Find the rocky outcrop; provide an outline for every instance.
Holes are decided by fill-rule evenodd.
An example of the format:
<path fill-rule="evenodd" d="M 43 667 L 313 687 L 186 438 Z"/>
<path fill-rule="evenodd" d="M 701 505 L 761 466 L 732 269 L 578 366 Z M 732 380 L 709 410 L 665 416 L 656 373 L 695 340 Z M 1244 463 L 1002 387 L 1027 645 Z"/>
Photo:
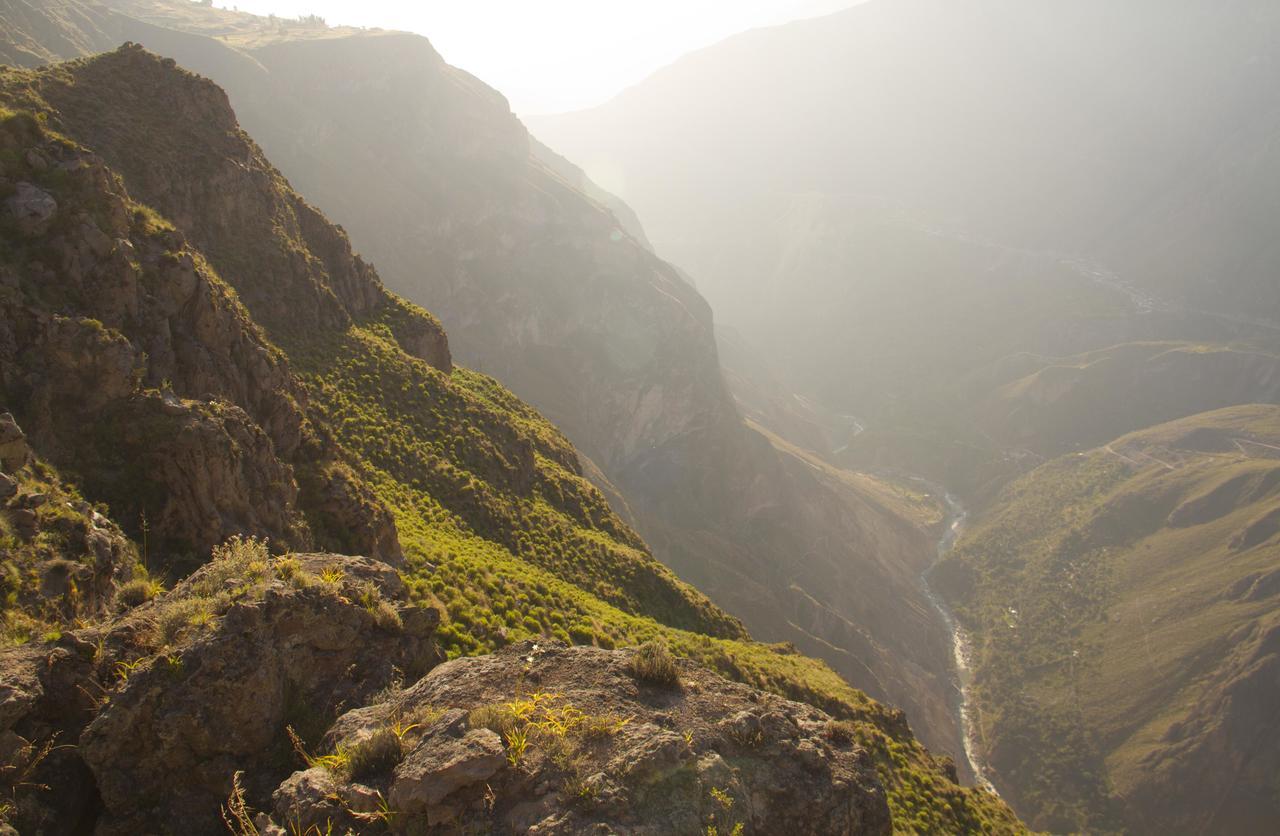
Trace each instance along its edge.
<path fill-rule="evenodd" d="M 5 202 L 5 208 L 21 234 L 30 237 L 43 233 L 48 227 L 57 211 L 57 203 L 50 194 L 28 182 L 19 182 L 16 186 L 14 192 Z"/>
<path fill-rule="evenodd" d="M 219 808 L 231 790 L 233 773 L 242 770 L 266 787 L 276 786 L 292 753 L 287 725 L 304 734 L 346 706 L 356 705 L 403 674 L 413 676 L 433 666 L 440 658 L 431 638 L 439 615 L 408 603 L 406 589 L 393 570 L 376 561 L 330 555 L 298 555 L 265 563 L 265 550 L 217 559 L 168 593 L 101 627 L 70 635 L 59 644 L 0 651 L 0 739 L 79 741 L 41 768 L 58 794 L 29 793 L 17 819 L 20 828 L 74 822 L 100 803 L 105 810 L 97 822 L 98 833 L 175 832 L 219 832 Z M 189 618 L 194 611 L 208 613 L 203 624 Z"/>
<path fill-rule="evenodd" d="M 0 578 L 0 592 L 5 598 L 4 626 L 12 639 L 30 639 L 42 620 L 52 616 L 69 621 L 98 618 L 110 611 L 117 586 L 133 578 L 138 552 L 117 526 L 86 501 L 52 469 L 24 451 L 21 465 L 0 474 L 0 522 L 11 533 L 1 551 L 6 564 Z M 0 416 L 0 434 L 8 430 L 22 434 L 9 415 Z M 19 442 L 9 442 L 11 452 Z"/>
<path fill-rule="evenodd" d="M 126 179 L 133 194 L 172 220 L 231 285 L 254 318 L 276 338 L 344 327 L 349 321 L 369 316 L 390 302 L 375 270 L 354 253 L 344 231 L 299 197 L 240 128 L 224 92 L 210 81 L 175 68 L 172 63 L 130 44 L 112 53 L 75 65 L 67 75 L 53 73 L 40 80 L 41 95 L 61 112 L 64 129 L 99 153 Z M 140 118 L 137 112 L 126 114 L 108 104 L 124 85 L 133 89 L 156 119 Z M 444 331 L 436 329 L 428 356 L 446 372 L 450 364 Z M 193 146 L 206 150 L 196 158 L 188 152 Z M 424 335 L 415 335 L 414 344 L 421 349 Z"/>
<path fill-rule="evenodd" d="M 358 805 L 342 802 L 375 794 L 388 802 L 391 832 L 515 832 L 545 834 L 604 832 L 642 834 L 712 832 L 831 834 L 889 833 L 890 821 L 885 795 L 867 754 L 841 736 L 839 724 L 819 710 L 729 682 L 704 669 L 682 662 L 677 684 L 648 682 L 632 673 L 635 652 L 525 643 L 489 656 L 456 660 L 440 666 L 392 700 L 353 711 L 339 719 L 327 737 L 336 747 L 354 751 L 390 728 L 405 729 L 390 756 L 356 778 L 313 769 L 295 774 L 276 791 L 273 812 L 276 822 L 301 821 L 321 828 L 353 826 L 361 820 Z"/>
<path fill-rule="evenodd" d="M 306 398 L 279 352 L 268 343 L 219 279 L 179 235 L 146 217 L 99 157 L 12 120 L 0 139 L 21 161 L 5 172 L 54 182 L 63 204 L 55 223 L 28 233 L 0 291 L 0 385 L 28 429 L 31 444 L 55 462 L 74 464 L 97 497 L 110 500 L 122 520 L 146 518 L 159 546 L 174 553 L 203 553 L 235 532 L 269 536 L 285 545 L 305 545 L 311 538 L 296 506 L 297 487 L 287 459 L 297 453 L 308 432 L 302 410 Z"/>
<path fill-rule="evenodd" d="M 100 156 L 45 132 L 33 120 L 11 118 L 0 132 L 0 145 L 11 152 L 2 175 L 15 184 L 13 198 L 26 207 L 38 192 L 57 200 L 57 213 L 34 229 L 14 220 L 15 259 L 0 268 L 0 388 L 31 435 L 30 444 L 55 464 L 73 464 L 93 498 L 107 501 L 129 530 L 139 535 L 144 527 L 164 562 L 180 561 L 188 572 L 218 543 L 237 533 L 268 537 L 282 549 L 322 544 L 396 561 L 402 556 L 393 520 L 356 473 L 334 461 L 342 455 L 307 419 L 308 397 L 286 360 L 240 302 L 242 292 L 279 318 L 306 326 L 306 312 L 282 300 L 275 310 L 262 301 L 265 292 L 331 300 L 333 313 L 312 319 L 337 325 L 393 304 L 370 269 L 351 253 L 343 235 L 290 192 L 258 154 L 251 176 L 234 160 L 257 152 L 239 132 L 219 91 L 131 47 L 110 67 L 97 68 L 120 82 L 129 71 L 169 78 L 172 87 L 191 83 L 224 113 L 205 112 L 205 130 L 236 146 L 217 158 L 248 178 L 237 192 L 224 182 L 222 215 L 203 214 L 190 220 L 224 251 L 239 230 L 246 250 L 225 263 L 243 277 L 246 255 L 273 249 L 287 264 L 293 285 L 266 280 L 232 289 L 188 238 L 135 202 Z M 433 320 L 426 318 L 414 334 L 418 351 L 446 369 L 450 363 L 443 333 L 432 343 Z M 191 215 L 176 199 L 180 182 L 217 192 L 217 175 L 206 181 L 172 177 L 172 208 Z M 249 213 L 271 211 L 294 222 L 263 227 Z M 25 80 L 4 93 L 16 104 L 30 94 Z M 147 149 L 127 136 L 128 161 Z M 300 495 L 296 468 L 303 467 L 308 490 Z M 200 147 L 201 139 L 185 134 L 183 148 Z M 213 212 L 218 206 L 205 200 L 200 211 Z M 271 257 L 254 263 L 270 271 Z M 152 147 L 157 165 L 166 159 Z M 305 243 L 292 246 L 288 233 Z"/>
<path fill-rule="evenodd" d="M 4 412 L 0 417 L 0 468 L 7 472 L 12 473 L 23 467 L 28 461 L 30 454 L 25 435 L 17 424 L 12 415 Z"/>

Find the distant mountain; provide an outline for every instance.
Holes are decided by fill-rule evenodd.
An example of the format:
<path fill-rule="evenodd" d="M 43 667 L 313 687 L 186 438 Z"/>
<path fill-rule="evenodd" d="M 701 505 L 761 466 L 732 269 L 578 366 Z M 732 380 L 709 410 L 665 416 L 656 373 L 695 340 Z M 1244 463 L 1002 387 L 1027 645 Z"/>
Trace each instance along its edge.
<path fill-rule="evenodd" d="M 1103 447 L 1053 460 L 1012 484 L 934 574 L 973 636 L 979 732 L 998 786 L 1034 828 L 1062 832 L 1126 830 L 1137 833 L 1269 833 L 1280 814 L 1273 781 L 1279 766 L 1277 700 L 1280 654 L 1280 406 L 1241 406 L 1191 417 L 1121 437 Z"/>
<path fill-rule="evenodd" d="M 1069 358 L 1012 358 L 1003 365 L 1003 373 L 991 368 L 972 375 L 963 383 L 976 389 L 990 387 L 991 394 L 979 403 L 974 423 L 1010 446 L 1025 446 L 1041 456 L 1052 457 L 1069 450 L 1095 446 L 1117 436 L 1179 418 L 1232 405 L 1250 403 L 1280 403 L 1280 356 L 1261 352 L 1195 343 L 1150 342 L 1124 344 Z"/>
<path fill-rule="evenodd" d="M 1157 0 L 1026 3 L 1013 0 L 874 0 L 834 15 L 746 33 L 685 57 L 597 109 L 529 120 L 536 135 L 587 169 L 609 173 L 611 187 L 638 211 L 658 252 L 692 271 L 722 321 L 745 332 L 766 352 L 797 370 L 797 385 L 852 410 L 876 407 L 1011 343 L 1011 330 L 1020 333 L 1015 349 L 1063 355 L 1129 340 L 1172 337 L 1174 311 L 1221 312 L 1237 324 L 1280 321 L 1275 282 L 1280 253 L 1268 221 L 1277 215 L 1280 171 L 1274 140 L 1280 116 L 1280 8 L 1260 0 Z"/>

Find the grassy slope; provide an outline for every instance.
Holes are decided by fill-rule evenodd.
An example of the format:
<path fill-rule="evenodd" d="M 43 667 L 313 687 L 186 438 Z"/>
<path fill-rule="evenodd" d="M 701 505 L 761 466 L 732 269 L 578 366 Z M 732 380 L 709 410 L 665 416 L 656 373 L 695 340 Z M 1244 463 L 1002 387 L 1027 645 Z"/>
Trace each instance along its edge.
<path fill-rule="evenodd" d="M 1033 826 L 1067 829 L 1120 827 L 1152 812 L 1136 809 L 1129 796 L 1146 780 L 1150 757 L 1169 748 L 1171 732 L 1195 705 L 1224 686 L 1225 660 L 1239 630 L 1274 611 L 1275 597 L 1235 594 L 1276 568 L 1280 553 L 1280 451 L 1263 445 L 1280 445 L 1280 407 L 1246 406 L 1195 416 L 1121 438 L 1105 448 L 1055 459 L 1009 487 L 989 514 L 967 534 L 941 570 L 958 600 L 958 614 L 974 634 L 978 665 L 977 692 L 985 744 L 1014 801 Z"/>
<path fill-rule="evenodd" d="M 505 506 L 512 516 L 484 537 L 449 498 L 455 493 L 486 495 L 487 484 L 454 482 L 448 465 L 433 461 L 432 450 L 487 410 L 489 420 L 506 420 L 552 455 L 568 447 L 556 431 L 489 378 L 459 368 L 449 378 L 397 350 L 377 321 L 356 325 L 336 344 L 297 346 L 290 348 L 325 419 L 370 472 L 378 493 L 395 510 L 409 566 L 405 576 L 417 598 L 439 604 L 449 615 L 441 634 L 450 655 L 484 652 L 529 637 L 546 636 L 609 647 L 661 638 L 679 654 L 693 657 L 733 678 L 812 703 L 856 722 L 859 738 L 874 755 L 889 791 L 896 824 L 902 832 L 1016 832 L 1020 827 L 1005 808 L 982 790 L 958 788 L 944 777 L 942 766 L 909 735 L 900 713 L 874 702 L 839 678 L 822 662 L 796 654 L 789 648 L 711 636 L 659 623 L 643 603 L 633 605 L 625 591 L 609 583 L 601 565 L 626 559 L 600 530 L 549 516 L 537 500 Z M 556 479 L 577 479 L 541 455 L 543 489 L 554 490 Z M 473 416 L 464 423 L 456 418 L 469 410 Z M 606 509 L 583 508 L 584 513 L 608 513 Z"/>
<path fill-rule="evenodd" d="M 449 620 L 440 637 L 451 654 L 481 652 L 531 635 L 610 645 L 661 636 L 679 652 L 700 659 L 733 677 L 812 702 L 858 722 L 859 735 L 880 763 L 899 829 L 905 832 L 1016 831 L 1020 828 L 1006 808 L 982 791 L 960 789 L 946 778 L 945 769 L 913 740 L 900 713 L 874 703 L 815 660 L 743 639 L 738 625 L 654 561 L 638 538 L 610 512 L 599 493 L 577 474 L 574 452 L 555 429 L 492 380 L 461 369 L 448 376 L 401 351 L 392 327 L 404 318 L 428 320 L 429 314 L 389 296 L 380 310 L 339 333 L 274 333 L 310 392 L 312 421 L 337 438 L 350 462 L 394 510 L 409 563 L 405 575 L 419 600 L 440 600 Z M 6 87 L 21 88 L 33 77 L 21 73 L 4 78 Z M 21 101 L 56 116 L 28 90 Z M 286 241 L 284 247 L 304 247 L 306 241 Z M 236 287 L 234 270 L 223 277 Z"/>

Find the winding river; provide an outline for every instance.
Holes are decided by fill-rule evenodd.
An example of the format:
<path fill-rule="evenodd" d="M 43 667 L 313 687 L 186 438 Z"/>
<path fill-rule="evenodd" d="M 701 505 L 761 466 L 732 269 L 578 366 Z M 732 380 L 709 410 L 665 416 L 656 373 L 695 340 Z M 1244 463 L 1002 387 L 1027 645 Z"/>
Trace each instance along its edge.
<path fill-rule="evenodd" d="M 970 691 L 973 675 L 971 667 L 971 648 L 968 636 L 942 598 L 934 591 L 929 580 L 930 568 L 921 577 L 921 584 L 927 597 L 942 619 L 952 638 L 952 675 L 954 688 L 953 707 L 960 728 L 965 758 L 972 773 L 980 784 L 998 796 L 998 792 L 992 782 L 977 739 L 977 725 Z M 943 488 L 918 477 L 912 480 L 928 486 L 935 496 L 941 497 L 946 507 L 945 527 L 937 546 L 937 559 L 941 560 L 955 545 L 968 518 L 968 513 L 959 499 Z"/>

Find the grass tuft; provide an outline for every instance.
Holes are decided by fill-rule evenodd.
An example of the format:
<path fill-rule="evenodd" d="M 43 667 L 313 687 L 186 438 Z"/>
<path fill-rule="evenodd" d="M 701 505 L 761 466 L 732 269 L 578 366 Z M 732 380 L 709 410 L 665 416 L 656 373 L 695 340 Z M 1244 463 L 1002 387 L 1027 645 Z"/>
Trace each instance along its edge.
<path fill-rule="evenodd" d="M 649 641 L 637 648 L 628 665 L 629 672 L 639 681 L 660 686 L 675 686 L 679 680 L 679 668 L 674 658 L 670 653 L 665 644 L 655 641 Z"/>

